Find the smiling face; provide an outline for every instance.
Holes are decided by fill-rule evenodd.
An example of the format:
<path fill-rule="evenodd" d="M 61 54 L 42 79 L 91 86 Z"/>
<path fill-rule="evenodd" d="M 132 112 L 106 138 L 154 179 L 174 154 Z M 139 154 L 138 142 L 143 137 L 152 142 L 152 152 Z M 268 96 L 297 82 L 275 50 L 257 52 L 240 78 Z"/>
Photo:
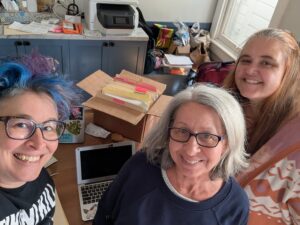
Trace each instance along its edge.
<path fill-rule="evenodd" d="M 224 153 L 227 147 L 226 139 L 221 140 L 216 147 L 212 148 L 203 147 L 199 146 L 195 138 L 196 137 L 190 137 L 189 141 L 185 143 L 182 143 L 169 139 L 169 148 L 171 156 L 175 164 L 174 168 L 177 175 L 196 179 L 201 178 L 206 180 L 209 179 L 209 173 L 219 162 L 223 153 Z M 181 106 L 176 113 L 173 127 L 186 129 L 194 133 L 208 133 L 221 136 L 225 134 L 221 120 L 216 112 L 210 107 L 193 102 L 188 102 Z"/>
<path fill-rule="evenodd" d="M 259 102 L 272 95 L 279 87 L 283 78 L 285 70 L 286 61 L 280 41 L 273 39 L 269 39 L 261 37 L 256 37 L 248 42 L 243 49 L 240 57 L 239 62 L 236 68 L 235 77 L 235 81 L 238 88 L 242 96 L 254 102 Z"/>
<path fill-rule="evenodd" d="M 0 187 L 13 188 L 18 187 L 29 181 L 35 180 L 38 176 L 42 168 L 56 150 L 58 145 L 58 141 L 48 141 L 44 140 L 40 129 L 36 129 L 35 133 L 28 139 L 24 140 L 15 140 L 10 138 L 6 135 L 4 122 L 0 122 L 0 156 L 1 160 L 0 167 Z M 0 101 L 0 116 L 19 116 L 33 120 L 37 123 L 41 123 L 51 119 L 58 120 L 58 115 L 56 106 L 51 98 L 47 95 L 43 93 L 38 94 L 27 91 L 23 93 Z"/>

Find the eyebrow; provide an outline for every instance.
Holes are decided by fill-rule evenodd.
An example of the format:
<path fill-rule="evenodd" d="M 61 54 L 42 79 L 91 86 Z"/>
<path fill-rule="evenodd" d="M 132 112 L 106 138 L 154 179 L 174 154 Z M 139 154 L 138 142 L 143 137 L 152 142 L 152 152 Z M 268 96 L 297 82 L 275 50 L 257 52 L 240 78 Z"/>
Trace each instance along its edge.
<path fill-rule="evenodd" d="M 34 121 L 37 122 L 37 121 L 33 119 L 30 115 L 24 114 L 19 114 L 15 115 L 12 115 L 12 117 L 16 117 L 20 118 L 29 119 Z M 42 122 L 42 123 L 45 122 L 49 121 L 50 120 L 59 120 L 56 118 L 48 118 L 48 119 Z"/>
<path fill-rule="evenodd" d="M 276 60 L 272 57 L 268 55 L 263 55 L 258 57 L 261 57 L 259 58 L 274 60 L 274 61 Z M 247 54 L 244 54 L 240 56 L 239 59 L 244 58 L 253 58 L 251 56 Z"/>

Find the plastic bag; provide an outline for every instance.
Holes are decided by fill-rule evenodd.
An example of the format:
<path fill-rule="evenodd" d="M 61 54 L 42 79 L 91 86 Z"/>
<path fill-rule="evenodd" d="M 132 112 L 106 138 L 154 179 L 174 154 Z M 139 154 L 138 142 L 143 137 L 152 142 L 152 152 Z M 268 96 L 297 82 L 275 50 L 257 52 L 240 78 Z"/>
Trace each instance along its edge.
<path fill-rule="evenodd" d="M 205 43 L 204 44 L 205 49 L 208 49 L 210 44 L 210 40 L 211 40 L 209 32 L 205 30 L 201 29 L 201 28 L 199 23 L 194 23 L 190 29 L 190 44 L 192 48 L 196 48 L 196 47 L 200 46 L 201 43 Z"/>
<path fill-rule="evenodd" d="M 179 22 L 174 22 L 175 27 L 176 25 L 177 31 L 176 30 L 175 34 L 177 37 L 181 42 L 183 46 L 185 46 L 189 44 L 190 42 L 190 37 L 189 30 L 188 26 L 183 23 L 178 21 Z"/>

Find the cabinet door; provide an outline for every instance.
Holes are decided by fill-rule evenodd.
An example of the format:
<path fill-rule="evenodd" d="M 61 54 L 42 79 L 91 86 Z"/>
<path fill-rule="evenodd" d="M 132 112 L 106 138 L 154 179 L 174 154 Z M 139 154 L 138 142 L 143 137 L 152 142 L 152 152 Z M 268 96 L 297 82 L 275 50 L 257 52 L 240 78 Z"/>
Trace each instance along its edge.
<path fill-rule="evenodd" d="M 22 41 L 22 45 L 23 45 L 25 49 L 25 53 L 27 54 L 31 53 L 33 49 L 37 50 L 40 54 L 47 56 L 53 57 L 55 59 L 59 62 L 59 66 L 58 71 L 63 74 L 69 74 L 69 54 L 68 50 L 69 48 L 68 44 L 69 44 L 68 40 L 46 39 L 23 39 Z"/>
<path fill-rule="evenodd" d="M 101 69 L 102 43 L 102 41 L 98 41 L 88 40 L 90 41 L 82 40 L 70 40 L 69 44 L 70 48 L 70 76 L 73 80 L 77 82 L 81 80 L 88 75 L 96 71 L 97 70 Z"/>
<path fill-rule="evenodd" d="M 16 39 L 0 39 L 0 58 L 4 59 L 8 57 L 14 58 L 24 53 L 24 48 L 22 45 L 22 40 Z"/>
<path fill-rule="evenodd" d="M 114 74 L 120 73 L 121 70 L 125 69 L 131 72 L 143 75 L 147 43 L 146 41 L 104 41 L 102 50 L 102 70 L 111 75 L 116 75 Z"/>

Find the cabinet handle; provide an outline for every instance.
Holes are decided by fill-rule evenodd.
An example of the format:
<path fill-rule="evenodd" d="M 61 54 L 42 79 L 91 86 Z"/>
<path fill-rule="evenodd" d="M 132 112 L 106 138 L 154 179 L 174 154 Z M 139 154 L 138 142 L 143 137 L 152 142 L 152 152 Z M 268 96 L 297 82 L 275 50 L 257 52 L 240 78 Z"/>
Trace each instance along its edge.
<path fill-rule="evenodd" d="M 114 45 L 114 42 L 109 42 L 109 47 L 114 47 L 115 43 Z"/>
<path fill-rule="evenodd" d="M 23 41 L 23 45 L 25 46 L 29 46 L 30 44 L 30 42 L 28 41 Z"/>
<path fill-rule="evenodd" d="M 104 42 L 103 45 L 104 47 L 108 47 L 108 43 L 106 42 Z"/>
<path fill-rule="evenodd" d="M 21 46 L 22 44 L 22 42 L 20 41 L 15 41 L 14 44 L 16 46 Z"/>

